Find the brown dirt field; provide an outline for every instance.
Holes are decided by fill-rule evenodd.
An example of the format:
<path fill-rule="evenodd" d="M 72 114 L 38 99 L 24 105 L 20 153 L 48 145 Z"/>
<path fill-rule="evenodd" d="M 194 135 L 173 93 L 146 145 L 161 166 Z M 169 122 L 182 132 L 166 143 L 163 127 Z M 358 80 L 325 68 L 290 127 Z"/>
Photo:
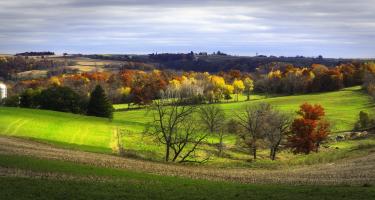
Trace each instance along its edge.
<path fill-rule="evenodd" d="M 360 158 L 346 159 L 333 163 L 296 167 L 292 167 L 284 169 L 271 170 L 249 169 L 224 169 L 208 167 L 191 166 L 161 163 L 125 158 L 103 154 L 78 151 L 58 148 L 50 145 L 22 139 L 9 137 L 0 137 L 0 154 L 10 154 L 30 156 L 46 159 L 61 160 L 102 167 L 123 169 L 162 175 L 173 176 L 181 176 L 190 178 L 239 182 L 243 183 L 272 184 L 308 184 L 331 185 L 336 185 L 341 184 L 350 185 L 375 184 L 375 151 L 366 156 Z M 8 175 L 3 171 L 0 175 Z M 19 172 L 23 176 L 26 172 Z M 18 173 L 8 173 L 13 175 Z"/>

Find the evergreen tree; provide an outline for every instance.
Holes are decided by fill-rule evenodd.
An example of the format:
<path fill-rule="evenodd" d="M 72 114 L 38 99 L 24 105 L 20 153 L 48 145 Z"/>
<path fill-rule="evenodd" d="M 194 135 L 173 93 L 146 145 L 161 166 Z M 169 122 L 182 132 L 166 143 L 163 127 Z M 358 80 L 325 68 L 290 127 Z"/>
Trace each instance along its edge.
<path fill-rule="evenodd" d="M 87 109 L 87 115 L 101 117 L 105 117 L 111 119 L 113 118 L 113 107 L 111 103 L 108 99 L 103 88 L 99 85 L 97 85 L 91 94 Z"/>

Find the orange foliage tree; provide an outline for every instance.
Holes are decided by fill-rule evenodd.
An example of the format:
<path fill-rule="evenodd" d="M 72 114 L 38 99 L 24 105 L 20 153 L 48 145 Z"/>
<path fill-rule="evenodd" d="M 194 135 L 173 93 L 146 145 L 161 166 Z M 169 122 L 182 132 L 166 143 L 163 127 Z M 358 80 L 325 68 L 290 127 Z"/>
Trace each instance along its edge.
<path fill-rule="evenodd" d="M 294 153 L 303 153 L 308 154 L 312 151 L 318 151 L 321 143 L 326 139 L 330 132 L 329 130 L 330 124 L 322 118 L 325 116 L 324 108 L 320 104 L 313 105 L 305 103 L 300 106 L 300 110 L 296 113 L 300 116 L 295 119 L 292 125 L 291 130 L 291 134 L 288 139 L 288 147 L 290 147 Z"/>

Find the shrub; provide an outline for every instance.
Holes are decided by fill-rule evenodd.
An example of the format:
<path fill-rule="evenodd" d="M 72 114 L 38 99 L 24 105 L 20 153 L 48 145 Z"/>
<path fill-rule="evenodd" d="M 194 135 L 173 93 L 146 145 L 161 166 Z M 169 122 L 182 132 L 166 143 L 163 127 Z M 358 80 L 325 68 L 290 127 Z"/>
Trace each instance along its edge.
<path fill-rule="evenodd" d="M 38 107 L 38 96 L 40 95 L 41 91 L 38 89 L 34 89 L 28 88 L 30 89 L 26 89 L 20 96 L 20 107 L 30 108 L 34 108 Z"/>
<path fill-rule="evenodd" d="M 364 111 L 360 111 L 359 116 L 359 118 L 357 122 L 355 123 L 354 130 L 361 130 L 373 127 L 375 124 L 375 120 L 370 118 L 370 117 L 368 113 Z"/>
<path fill-rule="evenodd" d="M 67 87 L 55 86 L 43 90 L 37 98 L 37 102 L 39 103 L 41 109 L 53 110 L 58 111 L 65 112 L 80 113 L 84 113 L 85 110 L 86 100 L 71 89 Z"/>
<path fill-rule="evenodd" d="M 18 107 L 20 104 L 20 96 L 16 95 L 12 95 L 14 96 L 10 96 L 4 99 L 3 100 L 2 102 L 4 106 L 11 107 Z"/>

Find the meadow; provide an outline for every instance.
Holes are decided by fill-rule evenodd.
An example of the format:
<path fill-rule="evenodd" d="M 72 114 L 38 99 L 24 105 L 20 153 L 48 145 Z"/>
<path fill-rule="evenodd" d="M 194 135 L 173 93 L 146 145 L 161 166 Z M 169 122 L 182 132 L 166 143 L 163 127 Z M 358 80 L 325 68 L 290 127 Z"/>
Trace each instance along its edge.
<path fill-rule="evenodd" d="M 152 118 L 151 114 L 146 108 L 115 112 L 113 122 L 105 119 L 44 110 L 40 110 L 0 107 L 0 133 L 4 135 L 22 137 L 55 144 L 62 147 L 75 148 L 81 150 L 105 153 L 112 153 L 111 145 L 113 142 L 113 130 L 118 127 L 128 130 L 124 138 L 125 148 L 129 155 L 139 158 L 151 160 L 160 160 L 163 155 L 163 146 L 157 144 L 154 139 L 143 133 L 147 124 Z M 362 91 L 360 87 L 353 87 L 334 92 L 290 96 L 272 97 L 267 97 L 260 95 L 253 95 L 250 102 L 243 101 L 245 97 L 241 96 L 239 102 L 220 103 L 229 118 L 233 116 L 235 112 L 239 112 L 247 104 L 254 104 L 262 102 L 267 102 L 285 112 L 294 113 L 298 110 L 299 105 L 305 102 L 321 104 L 326 110 L 327 119 L 332 123 L 332 132 L 340 132 L 352 129 L 360 111 L 364 110 L 371 113 L 374 106 L 370 97 Z M 235 146 L 236 140 L 236 136 L 230 135 L 224 139 L 224 143 L 229 147 L 224 158 L 213 156 L 209 164 L 221 166 L 233 166 L 250 165 L 252 166 L 275 165 L 266 161 L 257 164 L 246 162 L 250 158 L 247 152 L 239 151 Z M 349 156 L 352 148 L 360 144 L 356 143 L 351 145 L 341 144 L 332 144 L 344 147 L 337 150 L 330 148 L 322 151 L 322 155 L 331 156 L 332 151 L 341 151 L 341 157 Z M 279 155 L 280 162 L 286 161 L 289 163 L 300 163 L 301 158 L 297 156 L 293 156 L 288 152 L 281 152 Z M 210 136 L 200 152 L 212 152 L 216 149 L 210 145 L 218 140 L 215 136 Z M 267 157 L 269 153 L 265 150 L 260 152 L 260 157 Z M 314 153 L 311 157 L 317 157 Z M 305 161 L 310 162 L 314 163 L 314 161 Z"/>
<path fill-rule="evenodd" d="M 91 166 L 63 161 L 42 159 L 24 156 L 6 155 L 0 155 L 0 168 L 5 167 L 9 169 L 15 168 L 17 175 L 13 176 L 11 171 L 7 171 L 8 177 L 0 177 L 0 199 L 18 200 L 23 199 L 164 199 L 246 199 L 250 200 L 255 199 L 286 199 L 290 200 L 297 199 L 320 199 L 323 197 L 328 200 L 341 199 L 339 200 L 354 199 L 371 199 L 375 198 L 375 187 L 370 187 L 337 185 L 339 186 L 320 186 L 302 185 L 298 186 L 274 184 L 245 184 L 230 182 L 221 182 L 198 179 L 192 179 L 180 177 L 154 175 L 150 174 L 118 169 Z"/>
<path fill-rule="evenodd" d="M 374 181 L 375 145 L 375 137 L 337 142 L 331 141 L 328 148 L 321 148 L 320 152 L 307 155 L 294 155 L 286 150 L 279 153 L 276 161 L 269 161 L 267 149 L 261 150 L 257 162 L 252 161 L 247 153 L 236 148 L 236 136 L 230 135 L 224 138 L 228 147 L 224 158 L 213 156 L 211 160 L 202 166 L 171 164 L 160 162 L 163 155 L 163 146 L 159 145 L 150 137 L 142 132 L 152 117 L 146 108 L 128 110 L 122 105 L 116 105 L 121 111 L 116 111 L 112 122 L 106 119 L 44 110 L 0 107 L 0 199 L 18 200 L 23 199 L 250 199 L 326 199 L 330 200 L 363 199 L 375 199 Z M 239 112 L 244 105 L 267 102 L 286 112 L 294 113 L 300 104 L 305 102 L 322 104 L 325 108 L 328 120 L 333 124 L 334 135 L 344 131 L 351 130 L 361 109 L 372 113 L 373 107 L 372 99 L 358 87 L 353 87 L 334 92 L 304 95 L 269 97 L 254 94 L 251 101 L 245 102 L 242 95 L 239 102 L 226 102 L 220 103 L 228 117 L 233 117 L 235 112 Z M 128 130 L 124 138 L 124 142 L 127 153 L 125 158 L 112 155 L 113 131 L 118 127 Z M 219 140 L 211 135 L 198 152 L 216 151 L 211 144 Z"/>

